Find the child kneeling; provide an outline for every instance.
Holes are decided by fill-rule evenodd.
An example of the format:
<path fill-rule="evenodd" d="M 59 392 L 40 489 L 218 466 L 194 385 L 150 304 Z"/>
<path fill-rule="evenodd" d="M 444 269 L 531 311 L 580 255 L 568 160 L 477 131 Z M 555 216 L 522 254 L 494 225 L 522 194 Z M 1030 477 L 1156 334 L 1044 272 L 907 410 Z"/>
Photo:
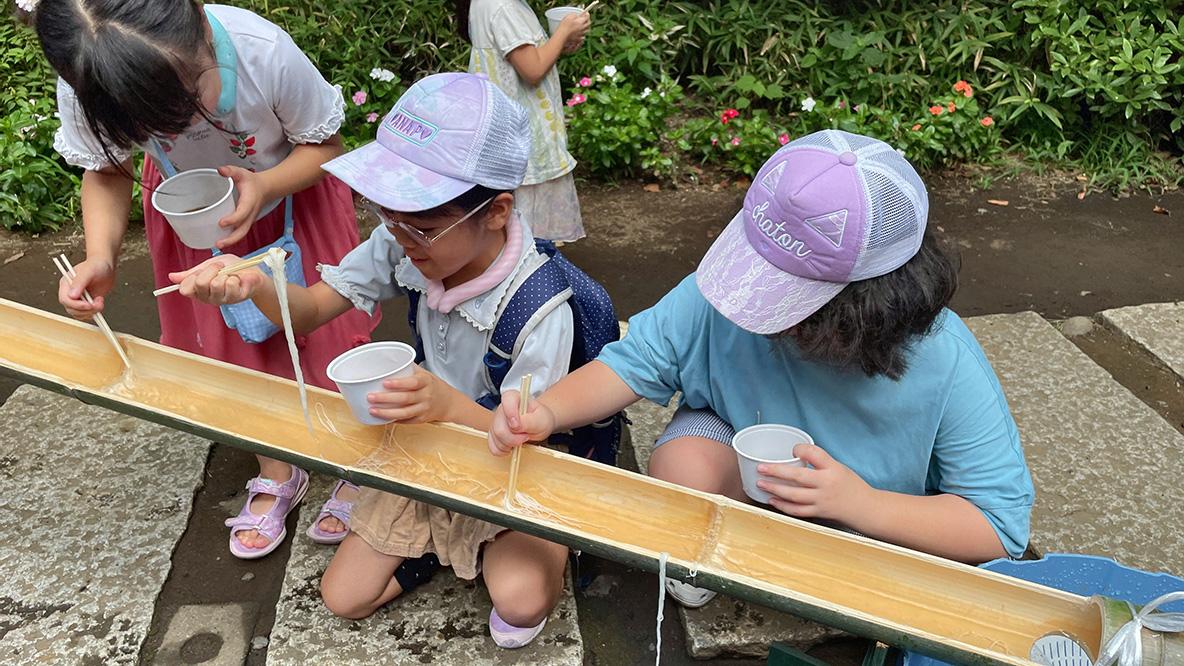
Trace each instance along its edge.
<path fill-rule="evenodd" d="M 429 76 L 411 86 L 380 125 L 376 141 L 325 164 L 324 168 L 376 204 L 375 211 L 383 224 L 336 266 L 322 266 L 322 282 L 308 288 L 288 286 L 293 329 L 303 334 L 354 308 L 371 313 L 378 302 L 410 294 L 423 360 L 413 376 L 385 381 L 386 392 L 370 394 L 371 415 L 401 423 L 448 421 L 487 431 L 494 415 L 475 400 L 519 383 L 528 372 L 540 392 L 567 374 L 574 340 L 573 312 L 567 303 L 554 306 L 526 336 L 500 386 L 488 386 L 483 358 L 505 302 L 522 281 L 548 259 L 536 250 L 529 225 L 515 212 L 513 192 L 522 182 L 530 149 L 528 114 L 481 75 L 448 73 Z M 350 529 L 321 580 L 324 604 L 337 615 L 358 620 L 429 579 L 440 565 L 451 566 L 458 577 L 470 580 L 482 573 L 494 606 L 490 619 L 490 632 L 499 647 L 514 648 L 528 644 L 541 632 L 562 591 L 568 548 L 408 498 L 363 488 Z M 224 256 L 175 277 L 184 293 L 217 305 L 251 298 L 274 322 L 281 319 L 273 285 L 258 272 L 219 277 L 216 269 L 237 259 Z"/>
<path fill-rule="evenodd" d="M 885 142 L 832 129 L 798 139 L 779 150 L 756 175 L 740 211 L 712 246 L 696 270 L 653 307 L 631 318 L 628 335 L 540 396 L 520 419 L 516 394 L 505 395 L 489 437 L 495 454 L 614 412 L 644 397 L 664 405 L 680 390 L 684 402 L 655 446 L 648 473 L 664 480 L 746 501 L 735 453 L 730 448 L 734 432 L 759 422 L 800 426 L 817 444 L 785 442 L 807 466 L 761 464 L 759 488 L 773 495 L 772 508 L 796 517 L 828 522 L 866 536 L 969 563 L 1024 553 L 1034 492 L 1015 425 L 997 379 L 975 337 L 947 306 L 956 288 L 956 268 L 926 232 L 928 204 L 925 186 L 910 164 Z M 687 606 L 702 606 L 715 594 L 677 581 L 667 581 L 670 593 Z"/>

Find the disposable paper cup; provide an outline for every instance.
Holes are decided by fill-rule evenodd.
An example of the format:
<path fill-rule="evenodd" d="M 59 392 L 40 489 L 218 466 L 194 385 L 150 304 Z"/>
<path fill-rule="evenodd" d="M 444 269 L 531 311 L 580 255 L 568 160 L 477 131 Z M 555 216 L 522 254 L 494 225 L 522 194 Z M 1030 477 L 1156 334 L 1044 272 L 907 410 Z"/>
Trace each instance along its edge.
<path fill-rule="evenodd" d="M 757 481 L 762 479 L 768 482 L 784 485 L 794 485 L 788 482 L 758 474 L 757 469 L 758 464 L 786 464 L 803 467 L 805 463 L 793 456 L 793 449 L 798 444 L 814 444 L 810 435 L 798 428 L 776 424 L 761 424 L 748 427 L 735 434 L 733 438 L 733 446 L 738 457 L 744 491 L 752 500 L 765 504 L 769 503 L 771 495 L 757 487 Z"/>
<path fill-rule="evenodd" d="M 327 374 L 337 385 L 355 417 L 362 423 L 368 425 L 380 425 L 391 422 L 369 414 L 370 404 L 367 399 L 369 393 L 384 391 L 382 381 L 392 378 L 410 376 L 414 371 L 413 365 L 416 354 L 415 349 L 405 343 L 384 341 L 366 344 L 345 352 L 332 361 L 327 368 Z"/>
<path fill-rule="evenodd" d="M 163 214 L 183 243 L 193 249 L 211 249 L 217 242 L 230 236 L 234 231 L 234 227 L 219 227 L 218 222 L 235 210 L 233 179 L 219 175 L 216 169 L 202 168 L 182 172 L 162 182 L 152 194 L 152 206 Z"/>
<path fill-rule="evenodd" d="M 579 7 L 565 6 L 563 7 L 555 7 L 545 11 L 545 17 L 547 18 L 549 27 L 549 34 L 554 35 L 558 27 L 562 21 L 567 15 L 584 11 Z"/>

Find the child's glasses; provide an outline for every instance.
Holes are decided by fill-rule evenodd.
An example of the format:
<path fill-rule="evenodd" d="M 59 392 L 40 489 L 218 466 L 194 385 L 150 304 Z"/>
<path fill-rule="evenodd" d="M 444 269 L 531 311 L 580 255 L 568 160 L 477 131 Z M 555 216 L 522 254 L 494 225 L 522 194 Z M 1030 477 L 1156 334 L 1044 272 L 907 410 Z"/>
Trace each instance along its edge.
<path fill-rule="evenodd" d="M 372 202 L 368 202 L 368 208 L 392 231 L 400 231 L 411 239 L 415 243 L 425 248 L 430 248 L 432 244 L 456 227 L 470 218 L 492 201 L 494 197 L 491 197 L 475 207 L 458 220 L 440 230 L 439 232 L 429 236 L 421 230 L 402 221 L 392 218 L 386 209 Z"/>

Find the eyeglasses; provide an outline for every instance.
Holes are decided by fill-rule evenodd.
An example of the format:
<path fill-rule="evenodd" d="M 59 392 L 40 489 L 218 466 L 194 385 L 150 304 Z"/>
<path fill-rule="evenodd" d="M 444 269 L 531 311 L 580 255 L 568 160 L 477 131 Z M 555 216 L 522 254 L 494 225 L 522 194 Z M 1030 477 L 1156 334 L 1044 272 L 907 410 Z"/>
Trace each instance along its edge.
<path fill-rule="evenodd" d="M 438 240 L 450 231 L 470 218 L 492 201 L 494 197 L 491 197 L 475 207 L 459 219 L 431 236 L 426 235 L 423 231 L 400 220 L 392 218 L 386 209 L 372 202 L 368 202 L 368 207 L 392 232 L 397 230 L 405 234 L 415 243 L 425 248 L 430 248 L 432 244 Z"/>

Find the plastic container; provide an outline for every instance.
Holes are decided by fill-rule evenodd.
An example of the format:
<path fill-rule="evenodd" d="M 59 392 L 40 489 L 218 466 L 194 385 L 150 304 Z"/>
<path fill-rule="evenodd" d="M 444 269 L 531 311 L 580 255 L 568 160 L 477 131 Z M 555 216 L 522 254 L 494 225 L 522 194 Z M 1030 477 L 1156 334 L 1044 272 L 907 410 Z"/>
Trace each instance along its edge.
<path fill-rule="evenodd" d="M 549 34 L 553 36 L 563 19 L 570 14 L 583 12 L 583 8 L 570 6 L 565 6 L 561 7 L 555 7 L 545 11 L 545 16 L 548 20 Z"/>
<path fill-rule="evenodd" d="M 216 169 L 202 168 L 182 172 L 162 182 L 152 194 L 152 205 L 166 218 L 183 244 L 195 249 L 211 249 L 220 241 L 230 236 L 234 231 L 234 227 L 219 227 L 219 221 L 234 211 L 235 205 L 233 179 L 218 174 Z"/>
<path fill-rule="evenodd" d="M 405 343 L 385 341 L 366 344 L 343 353 L 328 365 L 327 374 L 335 383 L 357 420 L 366 425 L 381 425 L 391 422 L 369 414 L 370 404 L 367 398 L 369 393 L 384 391 L 383 381 L 391 378 L 410 376 L 414 371 L 415 349 Z"/>
<path fill-rule="evenodd" d="M 733 446 L 738 457 L 744 491 L 752 500 L 765 504 L 769 503 L 771 495 L 757 487 L 757 481 L 761 479 L 774 484 L 792 485 L 785 481 L 768 477 L 763 477 L 757 471 L 757 466 L 762 463 L 785 464 L 804 467 L 804 463 L 792 455 L 796 444 L 814 444 L 811 436 L 798 428 L 777 424 L 759 424 L 744 429 L 734 435 Z"/>

